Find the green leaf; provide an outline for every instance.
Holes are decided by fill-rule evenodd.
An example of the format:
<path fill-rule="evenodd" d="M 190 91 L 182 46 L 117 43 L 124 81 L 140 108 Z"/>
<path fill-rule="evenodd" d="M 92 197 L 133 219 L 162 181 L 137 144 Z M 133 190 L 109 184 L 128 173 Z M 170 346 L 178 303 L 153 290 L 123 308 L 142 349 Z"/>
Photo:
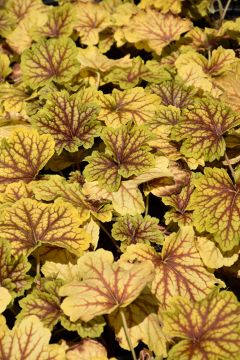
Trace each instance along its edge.
<path fill-rule="evenodd" d="M 51 134 L 55 140 L 57 153 L 60 154 L 64 148 L 65 149 L 70 152 L 74 152 L 78 150 L 78 147 L 83 146 L 86 148 L 92 147 L 95 137 L 99 135 L 99 124 L 96 120 L 98 109 L 97 105 L 89 104 L 83 104 L 76 94 L 70 96 L 68 92 L 64 91 L 51 93 L 48 99 L 47 104 L 32 118 L 41 133 Z"/>
<path fill-rule="evenodd" d="M 19 129 L 13 132 L 7 139 L 3 139 L 0 144 L 0 186 L 5 188 L 8 183 L 12 183 L 16 181 L 22 180 L 25 182 L 29 182 L 37 177 L 37 175 L 54 153 L 54 149 L 55 145 L 54 141 L 50 135 L 39 135 L 36 130 L 32 129 L 19 128 Z"/>
<path fill-rule="evenodd" d="M 33 45 L 31 49 L 28 49 L 23 52 L 21 60 L 21 67 L 25 83 L 34 89 L 47 85 L 52 81 L 61 84 L 68 83 L 79 70 L 79 65 L 77 59 L 77 48 L 74 42 L 69 38 L 61 38 L 59 39 L 55 39 L 43 40 Z"/>
<path fill-rule="evenodd" d="M 95 151 L 89 156 L 84 159 L 90 163 L 85 168 L 83 173 L 88 181 L 98 180 L 100 185 L 110 191 L 116 191 L 120 188 L 121 177 L 127 178 L 133 175 L 138 175 L 146 171 L 152 167 L 154 163 L 154 157 L 149 151 L 150 148 L 146 145 L 151 138 L 151 135 L 146 131 L 144 127 L 134 127 L 130 130 L 126 127 L 123 126 L 116 129 L 106 129 L 101 136 L 106 146 L 106 152 L 102 153 Z"/>
<path fill-rule="evenodd" d="M 185 156 L 194 158 L 195 159 L 199 159 L 203 156 L 206 161 L 213 161 L 223 156 L 226 148 L 226 145 L 223 136 L 227 131 L 240 124 L 240 116 L 235 113 L 228 107 L 216 100 L 202 100 L 195 103 L 192 109 L 184 112 L 184 116 L 177 126 L 173 129 L 173 139 L 179 141 L 183 140 L 183 142 L 180 150 Z"/>
<path fill-rule="evenodd" d="M 0 222 L 0 228 L 2 236 L 7 240 L 11 242 L 12 247 L 12 251 L 16 256 L 20 250 L 24 254 L 29 254 L 43 242 L 52 246 L 57 246 L 62 247 L 79 256 L 88 248 L 90 241 L 90 237 L 83 229 L 79 228 L 80 223 L 77 210 L 65 203 L 59 202 L 55 204 L 44 204 L 32 199 L 24 199 L 24 198 L 15 202 L 15 204 L 5 210 L 4 214 Z"/>
<path fill-rule="evenodd" d="M 163 331 L 167 335 L 176 340 L 168 355 L 168 360 L 182 359 L 180 360 L 203 359 L 238 359 L 240 355 L 240 342 L 239 338 L 240 328 L 240 322 L 239 318 L 240 308 L 236 298 L 231 292 L 224 291 L 220 292 L 214 291 L 206 298 L 199 302 L 192 303 L 183 298 L 176 298 L 168 312 L 164 316 L 164 324 Z"/>
<path fill-rule="evenodd" d="M 123 250 L 129 245 L 139 243 L 145 243 L 150 245 L 151 242 L 161 244 L 164 238 L 159 225 L 158 226 L 159 220 L 155 218 L 148 215 L 144 217 L 140 215 L 131 216 L 127 215 L 121 218 L 120 218 L 113 224 L 112 231 L 112 235 L 116 240 L 120 240 L 122 242 L 121 249 Z"/>
<path fill-rule="evenodd" d="M 240 241 L 240 225 L 238 220 L 240 212 L 240 200 L 239 185 L 235 185 L 230 178 L 225 169 L 211 168 L 205 168 L 204 175 L 200 175 L 194 182 L 196 189 L 193 193 L 189 207 L 190 209 L 194 210 L 193 215 L 194 225 L 199 232 L 207 231 L 213 235 L 215 240 L 223 251 L 231 250 L 235 246 L 239 245 Z"/>

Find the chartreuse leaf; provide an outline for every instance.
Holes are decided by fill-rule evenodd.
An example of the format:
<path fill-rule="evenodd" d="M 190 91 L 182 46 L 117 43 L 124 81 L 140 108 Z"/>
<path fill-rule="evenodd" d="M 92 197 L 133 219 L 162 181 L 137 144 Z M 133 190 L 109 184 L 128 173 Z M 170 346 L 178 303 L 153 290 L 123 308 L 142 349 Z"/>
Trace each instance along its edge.
<path fill-rule="evenodd" d="M 132 65 L 127 68 L 118 67 L 113 69 L 104 77 L 104 81 L 107 82 L 112 82 L 113 84 L 117 84 L 122 89 L 130 89 L 136 86 L 141 80 L 144 76 L 149 74 L 149 71 L 144 64 L 144 63 L 140 56 L 138 56 L 132 60 Z"/>
<path fill-rule="evenodd" d="M 4 239 L 5 240 L 0 240 L 0 282 L 2 286 L 8 290 L 13 298 L 17 296 L 21 296 L 27 288 L 28 289 L 31 285 L 32 281 L 31 277 L 27 273 L 31 267 L 30 263 L 27 261 L 26 257 L 18 253 L 16 257 L 12 257 L 10 243 Z"/>
<path fill-rule="evenodd" d="M 32 48 L 24 51 L 21 58 L 21 70 L 22 68 L 24 82 L 33 89 L 47 85 L 52 81 L 62 84 L 70 82 L 72 78 L 79 70 L 79 64 L 77 60 L 77 48 L 74 42 L 69 38 L 63 38 L 57 39 L 42 40 L 32 46 Z"/>
<path fill-rule="evenodd" d="M 101 343 L 96 341 L 92 339 L 86 338 L 87 339 L 82 339 L 81 342 L 75 345 L 74 348 L 67 350 L 67 360 L 80 360 L 78 359 L 85 360 L 108 360 L 107 351 Z M 115 358 L 111 358 L 110 360 L 116 360 Z"/>
<path fill-rule="evenodd" d="M 155 276 L 152 283 L 152 291 L 160 302 L 165 307 L 170 307 L 169 302 L 172 297 L 179 295 L 195 301 L 204 298 L 213 288 L 215 284 L 219 282 L 212 273 L 205 268 L 195 243 L 195 236 L 192 227 L 188 226 L 181 228 L 178 233 L 173 233 L 166 238 L 164 242 L 161 254 L 157 253 L 152 246 L 141 244 L 130 245 L 125 253 L 120 257 L 122 262 L 136 260 L 143 264 L 149 259 L 155 266 Z"/>
<path fill-rule="evenodd" d="M 55 325 L 60 321 L 61 321 L 62 326 L 71 331 L 77 331 L 81 337 L 96 337 L 100 336 L 103 330 L 105 323 L 103 318 L 99 317 L 87 323 L 84 323 L 80 321 L 73 323 L 70 322 L 63 313 L 62 309 L 60 308 L 61 300 L 59 293 L 59 289 L 62 284 L 61 280 L 48 281 L 44 283 L 41 290 L 35 289 L 29 294 L 24 298 L 20 300 L 19 304 L 22 309 L 17 317 L 17 323 L 26 317 L 31 315 L 35 315 L 42 321 L 43 325 L 52 330 Z"/>
<path fill-rule="evenodd" d="M 220 268 L 224 266 L 232 266 L 238 259 L 239 254 L 233 253 L 227 253 L 223 254 L 217 246 L 216 243 L 204 237 L 199 237 L 197 240 L 197 247 L 201 257 L 205 265 L 209 268 L 215 269 Z"/>
<path fill-rule="evenodd" d="M 140 42 L 146 51 L 153 51 L 160 55 L 164 47 L 171 42 L 179 39 L 181 35 L 191 29 L 192 25 L 190 20 L 181 18 L 170 13 L 164 14 L 157 11 L 149 8 L 144 11 L 139 11 L 131 20 L 131 21 L 124 31 L 124 34 L 128 42 L 137 44 Z"/>
<path fill-rule="evenodd" d="M 175 81 L 171 80 L 173 81 L 166 81 L 160 84 L 152 84 L 149 86 L 149 90 L 153 93 L 157 94 L 161 99 L 163 105 L 167 106 L 171 105 L 181 109 L 186 108 L 189 106 L 194 104 L 195 97 L 196 91 L 192 87 L 188 87 L 183 84 L 183 83 L 179 81 Z"/>
<path fill-rule="evenodd" d="M 179 13 L 181 12 L 182 4 L 183 0 L 172 0 L 165 2 L 167 1 L 161 0 L 142 0 L 139 5 L 140 8 L 146 8 L 152 6 L 156 8 L 156 9 L 160 9 L 162 13 L 166 13 L 170 11 L 175 14 Z"/>
<path fill-rule="evenodd" d="M 52 8 L 48 14 L 48 18 L 44 25 L 32 32 L 33 38 L 38 41 L 40 37 L 52 38 L 57 38 L 65 36 L 67 37 L 72 34 L 76 16 L 73 6 L 70 4 L 65 4 L 65 5 Z"/>
<path fill-rule="evenodd" d="M 76 7 L 76 18 L 77 16 L 75 28 L 78 33 L 80 37 L 81 43 L 87 45 L 96 45 L 99 41 L 99 33 L 110 25 L 110 16 L 109 12 L 104 9 L 101 4 L 85 3 L 79 3 Z"/>
<path fill-rule="evenodd" d="M 100 93 L 98 99 L 101 109 L 98 118 L 106 123 L 107 126 L 117 127 L 125 124 L 132 119 L 136 125 L 140 125 L 147 124 L 151 120 L 155 113 L 160 102 L 158 95 L 146 93 L 144 89 L 140 87 L 137 87 L 132 89 L 121 91 L 114 89 L 111 95 L 107 94 Z"/>
<path fill-rule="evenodd" d="M 165 334 L 179 341 L 170 350 L 168 356 L 168 360 L 182 359 L 180 360 L 203 359 L 207 359 L 211 360 L 220 359 L 238 359 L 240 355 L 240 322 L 239 318 L 240 308 L 236 298 L 231 292 L 224 291 L 220 292 L 214 291 L 204 299 L 199 302 L 193 303 L 184 298 L 176 298 L 168 312 L 164 314 L 164 325 L 163 330 Z"/>
<path fill-rule="evenodd" d="M 159 134 L 166 133 L 168 136 L 170 133 L 172 128 L 174 128 L 176 124 L 180 121 L 181 117 L 181 110 L 178 108 L 172 105 L 164 106 L 166 105 L 159 105 L 154 117 L 150 120 L 150 125 L 151 129 L 158 133 L 158 129 L 159 130 Z"/>
<path fill-rule="evenodd" d="M 0 314 L 4 312 L 10 302 L 11 302 L 12 298 L 10 292 L 4 287 L 0 286 Z"/>
<path fill-rule="evenodd" d="M 79 220 L 82 223 L 89 219 L 91 214 L 98 219 L 103 222 L 107 221 L 111 221 L 112 215 L 111 206 L 105 201 L 97 200 L 91 200 L 88 196 L 83 194 L 80 184 L 77 182 L 68 182 L 62 177 L 58 175 L 51 175 L 45 181 L 43 177 L 43 179 L 32 184 L 34 194 L 37 200 L 51 201 L 58 198 L 67 203 L 72 205 L 78 212 L 79 216 Z"/>
<path fill-rule="evenodd" d="M 148 215 L 144 217 L 140 215 L 131 216 L 126 214 L 124 217 L 118 219 L 113 225 L 112 230 L 112 235 L 114 239 L 122 241 L 121 248 L 123 251 L 127 246 L 132 244 L 141 243 L 150 244 L 151 242 L 161 244 L 163 241 L 163 234 L 160 229 L 160 226 L 158 225 L 159 221 L 157 218 L 152 217 Z"/>
<path fill-rule="evenodd" d="M 16 85 L 14 84 L 4 83 L 0 85 L 0 98 L 3 104 L 4 108 L 5 111 L 10 112 L 15 112 L 20 113 L 24 115 L 26 114 L 26 110 L 27 100 L 32 98 L 31 97 L 26 86 L 22 83 Z"/>
<path fill-rule="evenodd" d="M 47 10 L 46 7 L 41 0 L 8 0 L 6 3 L 5 7 L 9 15 L 14 19 L 17 24 L 27 16 L 33 13 L 39 12 L 37 13 L 40 14 L 48 11 Z"/>
<path fill-rule="evenodd" d="M 11 72 L 12 71 L 10 67 L 10 62 L 9 58 L 6 54 L 2 53 L 0 53 L 0 81 L 2 82 Z"/>
<path fill-rule="evenodd" d="M 159 305 L 154 296 L 150 292 L 146 287 L 136 300 L 127 307 L 123 309 L 127 323 L 129 334 L 134 348 L 138 345 L 139 341 L 143 341 L 151 351 L 154 351 L 155 355 L 166 356 L 166 339 L 162 331 L 162 326 L 157 314 Z M 110 324 L 114 329 L 118 340 L 121 347 L 128 350 L 129 348 L 125 335 L 120 314 L 118 310 L 109 315 L 109 320 Z"/>
<path fill-rule="evenodd" d="M 194 108 L 190 110 L 186 110 L 182 119 L 173 131 L 173 139 L 179 141 L 183 140 L 181 151 L 186 157 L 193 157 L 194 159 L 198 159 L 202 157 L 209 162 L 219 158 L 224 155 L 226 145 L 223 136 L 230 129 L 240 124 L 240 117 L 224 104 L 216 100 L 204 100 L 206 99 L 196 102 Z"/>
<path fill-rule="evenodd" d="M 64 91 L 52 93 L 48 98 L 47 104 L 33 117 L 33 121 L 39 129 L 41 133 L 51 134 L 55 140 L 57 153 L 60 154 L 64 147 L 68 152 L 73 152 L 77 151 L 79 146 L 83 146 L 86 148 L 91 148 L 94 142 L 94 137 L 98 136 L 99 132 L 99 123 L 95 120 L 98 113 L 98 106 L 91 104 L 82 104 L 77 94 L 69 95 L 68 91 L 62 90 Z"/>
<path fill-rule="evenodd" d="M 11 242 L 12 248 L 12 252 L 16 255 L 20 251 L 25 254 L 29 254 L 42 243 L 62 247 L 79 256 L 88 248 L 90 241 L 90 237 L 83 229 L 79 228 L 80 222 L 77 210 L 67 204 L 60 201 L 54 204 L 45 204 L 32 199 L 23 199 L 17 201 L 10 207 L 5 209 L 5 211 L 0 222 L 1 233 L 4 238 Z"/>
<path fill-rule="evenodd" d="M 113 263 L 113 256 L 110 252 L 100 249 L 93 253 L 87 253 L 78 260 L 78 266 L 81 267 L 84 275 L 82 281 L 77 281 L 67 284 L 60 288 L 60 296 L 68 296 L 63 302 L 61 307 L 65 314 L 69 316 L 71 321 L 75 321 L 79 319 L 83 321 L 88 321 L 99 315 L 108 314 L 120 307 L 126 307 L 137 298 L 148 282 L 152 280 L 153 274 L 153 266 L 149 261 L 142 264 L 134 264 L 127 270 L 123 270 L 117 263 Z"/>
<path fill-rule="evenodd" d="M 19 128 L 11 134 L 7 139 L 2 139 L 0 146 L 0 186 L 5 187 L 8 183 L 12 183 L 16 181 L 23 180 L 24 182 L 28 182 L 34 179 L 54 153 L 55 144 L 51 135 L 39 135 L 37 131 L 33 129 Z"/>
<path fill-rule="evenodd" d="M 9 330 L 6 324 L 5 319 L 3 316 L 0 319 L 1 324 L 0 329 L 0 346 L 1 352 L 5 359 L 12 360 L 19 358 L 33 360 L 33 359 L 46 360 L 60 360 L 65 359 L 65 351 L 64 346 L 53 344 L 49 345 L 51 334 L 50 330 L 44 327 L 42 323 L 35 315 L 24 318 L 21 323 L 15 325 L 12 330 Z"/>
<path fill-rule="evenodd" d="M 3 205 L 3 206 L 10 205 L 14 203 L 18 200 L 22 198 L 33 198 L 33 192 L 31 188 L 31 184 L 27 184 L 22 181 L 18 181 L 7 185 L 5 190 L 4 192 L 0 194 L 0 203 L 4 204 Z"/>
<path fill-rule="evenodd" d="M 2 37 L 6 37 L 13 30 L 15 22 L 14 21 L 8 12 L 4 9 L 0 9 L 0 34 Z"/>
<path fill-rule="evenodd" d="M 180 193 L 162 197 L 162 201 L 164 204 L 172 207 L 173 208 L 166 212 L 164 216 L 166 224 L 170 224 L 172 221 L 177 223 L 180 225 L 190 225 L 192 222 L 192 211 L 189 211 L 188 206 L 190 199 L 195 187 L 192 180 L 190 180 L 186 186 L 182 189 Z"/>
<path fill-rule="evenodd" d="M 233 247 L 239 245 L 240 239 L 240 234 L 239 232 L 240 226 L 238 221 L 240 212 L 240 200 L 239 185 L 233 184 L 225 169 L 211 168 L 204 168 L 204 175 L 200 175 L 194 182 L 196 189 L 193 194 L 191 199 L 190 208 L 194 210 L 193 215 L 194 226 L 196 227 L 198 231 L 207 231 L 213 235 L 215 240 L 223 251 L 231 250 Z"/>
<path fill-rule="evenodd" d="M 134 127 L 130 130 L 126 127 L 122 126 L 115 129 L 110 128 L 103 131 L 103 135 L 101 136 L 106 146 L 106 152 L 102 153 L 95 151 L 89 156 L 84 159 L 90 163 L 85 168 L 83 173 L 88 181 L 93 181 L 98 180 L 100 185 L 110 191 L 116 191 L 119 189 L 121 181 L 121 177 L 127 178 L 133 175 L 138 175 L 150 169 L 154 164 L 154 156 L 149 151 L 150 149 L 147 144 L 151 138 L 151 134 L 143 127 Z"/>

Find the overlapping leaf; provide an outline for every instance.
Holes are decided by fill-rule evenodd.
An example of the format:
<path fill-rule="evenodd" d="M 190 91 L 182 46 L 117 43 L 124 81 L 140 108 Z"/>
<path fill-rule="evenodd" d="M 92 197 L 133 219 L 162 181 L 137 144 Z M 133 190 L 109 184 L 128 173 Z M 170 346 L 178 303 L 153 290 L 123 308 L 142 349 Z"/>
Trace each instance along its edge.
<path fill-rule="evenodd" d="M 100 94 L 98 100 L 101 108 L 99 116 L 99 119 L 105 122 L 107 126 L 117 127 L 125 124 L 132 119 L 137 125 L 145 125 L 151 120 L 154 115 L 158 105 L 160 101 L 159 97 L 154 94 L 149 94 L 145 92 L 143 88 L 137 87 L 136 88 L 123 91 L 121 91 L 114 89 L 111 95 Z"/>
<path fill-rule="evenodd" d="M 101 314 L 108 314 L 120 307 L 126 307 L 137 298 L 148 282 L 152 280 L 153 274 L 153 266 L 149 261 L 144 264 L 134 264 L 127 270 L 123 270 L 117 263 L 113 263 L 113 254 L 104 250 L 98 250 L 94 253 L 88 253 L 78 260 L 78 266 L 82 268 L 83 275 L 83 281 L 79 282 L 77 281 L 64 285 L 60 290 L 60 296 L 68 296 L 63 302 L 61 307 L 66 315 L 70 316 L 70 320 L 73 321 L 80 319 L 84 321 L 88 321 Z"/>
<path fill-rule="evenodd" d="M 95 340 L 87 338 L 86 339 L 82 339 L 80 343 L 78 343 L 72 350 L 71 348 L 67 351 L 66 358 L 68 360 L 76 360 L 80 358 L 81 356 L 81 360 L 108 360 L 107 351 L 103 345 Z"/>
<path fill-rule="evenodd" d="M 47 103 L 44 108 L 37 113 L 33 118 L 33 122 L 35 122 L 41 133 L 51 134 L 55 141 L 57 154 L 61 153 L 63 148 L 70 152 L 74 152 L 77 151 L 79 146 L 83 146 L 86 148 L 90 148 L 93 144 L 95 136 L 98 136 L 99 130 L 98 122 L 95 120 L 98 113 L 98 108 L 96 105 L 86 104 L 83 105 L 76 94 L 70 96 L 65 90 L 60 92 L 56 92 L 50 95 Z"/>
<path fill-rule="evenodd" d="M 130 25 L 123 31 L 128 42 L 133 43 L 143 42 L 143 45 L 146 50 L 150 50 L 154 51 L 159 55 L 160 55 L 164 47 L 171 42 L 179 39 L 180 35 L 186 32 L 191 29 L 191 22 L 187 19 L 183 19 L 174 15 L 170 13 L 164 14 L 151 9 L 147 9 L 146 11 L 141 11 L 136 14 L 131 21 Z"/>
<path fill-rule="evenodd" d="M 162 331 L 162 325 L 157 315 L 158 305 L 157 301 L 147 288 L 145 289 L 133 303 L 131 303 L 128 307 L 123 309 L 125 315 L 130 337 L 133 347 L 137 346 L 139 341 L 142 341 L 147 344 L 149 349 L 159 356 L 166 356 L 166 339 Z M 129 349 L 122 324 L 122 320 L 119 311 L 110 314 L 109 319 L 111 325 L 114 329 L 121 347 Z"/>
<path fill-rule="evenodd" d="M 236 298 L 232 293 L 225 291 L 219 293 L 214 291 L 205 299 L 199 302 L 192 303 L 183 298 L 178 298 L 172 305 L 172 309 L 164 315 L 164 326 L 163 331 L 171 337 L 181 339 L 173 346 L 168 355 L 168 360 L 183 359 L 189 360 L 194 359 L 207 359 L 211 360 L 220 358 L 225 359 L 238 359 L 240 354 L 240 344 L 239 340 L 240 326 L 239 318 L 240 308 Z"/>
<path fill-rule="evenodd" d="M 0 314 L 3 313 L 11 301 L 12 299 L 11 295 L 8 290 L 4 287 L 0 286 Z"/>
<path fill-rule="evenodd" d="M 141 8 L 145 8 L 151 6 L 155 7 L 156 9 L 160 9 L 162 13 L 166 13 L 170 11 L 175 14 L 176 14 L 181 12 L 182 4 L 183 0 L 171 0 L 167 2 L 163 0 L 142 0 L 139 5 Z"/>
<path fill-rule="evenodd" d="M 121 257 L 121 261 L 131 261 L 135 260 L 139 261 L 143 264 L 149 259 L 155 266 L 155 276 L 152 285 L 152 291 L 156 296 L 162 305 L 166 307 L 170 306 L 170 299 L 176 295 L 180 295 L 196 301 L 204 298 L 213 288 L 218 281 L 213 274 L 207 271 L 203 264 L 195 244 L 194 233 L 190 226 L 185 226 L 178 233 L 174 233 L 167 237 L 164 242 L 161 254 L 157 253 L 152 246 L 142 244 L 130 245 L 126 252 Z"/>
<path fill-rule="evenodd" d="M 60 84 L 69 82 L 72 78 L 79 70 L 79 64 L 77 60 L 77 48 L 74 42 L 69 38 L 64 38 L 56 39 L 43 40 L 33 45 L 31 49 L 25 50 L 21 58 L 21 67 L 23 74 L 24 81 L 33 89 L 46 85 L 53 81 Z"/>
<path fill-rule="evenodd" d="M 124 249 L 128 245 L 139 243 L 143 243 L 150 244 L 151 242 L 156 243 L 162 243 L 163 239 L 163 234 L 158 224 L 159 220 L 156 218 L 149 216 L 142 217 L 141 215 L 137 215 L 133 216 L 126 215 L 115 222 L 112 228 L 112 235 L 116 240 L 120 240 L 122 243 L 121 248 Z"/>
<path fill-rule="evenodd" d="M 110 25 L 110 17 L 108 12 L 99 4 L 85 3 L 87 4 L 81 4 L 77 5 L 76 10 L 76 18 L 77 16 L 75 28 L 80 36 L 81 43 L 88 45 L 94 45 L 98 43 L 99 39 L 99 33 Z"/>
<path fill-rule="evenodd" d="M 194 159 L 198 159 L 202 157 L 206 160 L 211 161 L 218 159 L 224 154 L 226 146 L 223 136 L 226 132 L 240 123 L 240 117 L 229 108 L 222 103 L 216 100 L 202 100 L 195 103 L 194 109 L 185 112 L 183 118 L 175 128 L 173 132 L 173 139 L 183 141 L 181 148 L 181 152 L 188 157 L 193 157 Z"/>
<path fill-rule="evenodd" d="M 2 139 L 0 146 L 1 150 L 0 157 L 0 186 L 4 187 L 8 184 L 20 180 L 28 182 L 36 178 L 38 173 L 45 165 L 54 153 L 54 149 L 55 145 L 54 141 L 50 135 L 39 135 L 37 131 L 33 129 L 28 129 L 20 128 L 15 131 L 6 139 Z"/>
<path fill-rule="evenodd" d="M 1 285 L 8 290 L 12 298 L 17 296 L 21 296 L 24 292 L 24 291 L 30 287 L 32 282 L 32 278 L 27 274 L 31 267 L 31 265 L 23 255 L 18 253 L 16 257 L 12 257 L 10 244 L 5 240 L 0 240 L 0 281 Z"/>
<path fill-rule="evenodd" d="M 226 171 L 227 170 L 215 168 L 205 168 L 204 174 L 194 181 L 196 189 L 192 196 L 192 200 L 190 206 L 193 210 L 194 224 L 199 231 L 205 231 L 205 230 L 214 235 L 214 239 L 223 251 L 231 250 L 234 246 L 239 245 L 240 237 L 239 217 L 240 211 L 240 204 L 239 185 L 234 185 Z"/>
<path fill-rule="evenodd" d="M 154 156 L 149 152 L 150 148 L 146 145 L 152 136 L 148 133 L 144 127 L 134 127 L 130 130 L 126 127 L 123 126 L 116 129 L 108 129 L 103 132 L 102 138 L 106 146 L 106 152 L 102 153 L 94 151 L 91 156 L 85 158 L 89 163 L 84 170 L 84 174 L 88 181 L 93 181 L 98 180 L 100 185 L 110 191 L 116 191 L 119 189 L 121 181 L 121 177 L 127 178 L 133 175 L 138 175 L 146 171 L 152 167 L 154 163 Z"/>
<path fill-rule="evenodd" d="M 10 0 L 6 2 L 6 9 L 8 13 L 15 21 L 17 23 L 19 22 L 29 15 L 38 12 L 38 15 L 47 11 L 45 6 L 44 5 L 41 0 Z"/>
<path fill-rule="evenodd" d="M 5 318 L 2 316 L 0 319 L 0 350 L 4 357 L 2 357 L 9 360 L 13 360 L 17 358 L 28 359 L 51 360 L 60 360 L 65 358 L 65 352 L 64 348 L 60 345 L 54 344 L 49 345 L 51 334 L 50 330 L 44 327 L 42 323 L 37 316 L 30 316 L 25 318 L 21 323 L 14 326 L 12 330 L 9 330 L 6 324 Z"/>
<path fill-rule="evenodd" d="M 90 242 L 90 237 L 83 229 L 79 228 L 81 222 L 78 218 L 78 212 L 67 204 L 59 202 L 55 204 L 44 204 L 32 199 L 23 199 L 25 198 L 19 200 L 13 205 L 5 210 L 5 212 L 0 222 L 0 227 L 2 236 L 11 243 L 13 253 L 17 255 L 20 251 L 25 254 L 29 254 L 42 243 L 46 243 L 49 245 L 62 247 L 75 254 L 80 256 L 88 247 Z"/>

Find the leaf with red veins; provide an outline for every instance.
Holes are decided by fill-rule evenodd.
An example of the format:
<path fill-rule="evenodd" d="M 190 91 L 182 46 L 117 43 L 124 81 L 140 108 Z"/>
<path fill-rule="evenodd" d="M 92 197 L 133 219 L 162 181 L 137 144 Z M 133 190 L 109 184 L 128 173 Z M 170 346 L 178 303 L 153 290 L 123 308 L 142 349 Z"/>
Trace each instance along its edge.
<path fill-rule="evenodd" d="M 169 307 L 171 297 L 179 295 L 195 301 L 203 299 L 206 295 L 212 291 L 216 283 L 222 284 L 214 275 L 205 268 L 195 243 L 195 236 L 192 227 L 187 226 L 180 229 L 179 233 L 174 233 L 167 237 L 164 242 L 161 254 L 157 253 L 152 246 L 142 244 L 130 245 L 125 253 L 121 257 L 120 261 L 137 261 L 143 263 L 149 259 L 155 266 L 155 276 L 152 283 L 152 292 L 164 307 Z"/>

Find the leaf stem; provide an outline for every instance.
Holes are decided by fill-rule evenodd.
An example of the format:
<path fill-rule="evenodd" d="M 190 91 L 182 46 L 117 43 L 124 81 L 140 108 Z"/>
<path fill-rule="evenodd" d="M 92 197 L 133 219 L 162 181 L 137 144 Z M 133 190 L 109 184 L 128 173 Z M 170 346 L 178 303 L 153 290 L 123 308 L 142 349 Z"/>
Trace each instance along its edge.
<path fill-rule="evenodd" d="M 120 248 L 116 242 L 115 240 L 110 233 L 106 228 L 100 221 L 96 220 L 97 223 L 100 227 L 102 229 L 112 242 L 116 248 L 119 253 L 123 253 L 122 252 Z"/>
<path fill-rule="evenodd" d="M 221 0 L 217 0 L 219 13 L 220 15 L 220 19 L 222 19 L 223 12 L 223 8 Z"/>
<path fill-rule="evenodd" d="M 36 276 L 39 277 L 40 273 L 40 257 L 38 252 L 36 255 Z"/>
<path fill-rule="evenodd" d="M 100 83 L 100 72 L 98 71 L 96 71 L 97 76 L 96 85 L 96 89 L 98 90 Z"/>
<path fill-rule="evenodd" d="M 149 208 L 149 195 L 146 196 L 145 207 L 145 216 L 149 215 L 148 214 Z"/>
<path fill-rule="evenodd" d="M 227 153 L 225 153 L 225 159 L 227 164 L 229 168 L 233 179 L 236 184 L 236 177 L 235 172 L 227 155 Z"/>
<path fill-rule="evenodd" d="M 225 17 L 231 2 L 231 0 L 228 0 L 226 5 L 224 9 L 220 18 L 220 22 L 222 22 L 223 21 Z"/>
<path fill-rule="evenodd" d="M 137 358 L 132 344 L 131 339 L 129 335 L 129 334 L 126 318 L 124 312 L 122 309 L 119 309 L 122 321 L 124 332 L 130 349 L 132 354 L 133 360 L 137 360 Z"/>

